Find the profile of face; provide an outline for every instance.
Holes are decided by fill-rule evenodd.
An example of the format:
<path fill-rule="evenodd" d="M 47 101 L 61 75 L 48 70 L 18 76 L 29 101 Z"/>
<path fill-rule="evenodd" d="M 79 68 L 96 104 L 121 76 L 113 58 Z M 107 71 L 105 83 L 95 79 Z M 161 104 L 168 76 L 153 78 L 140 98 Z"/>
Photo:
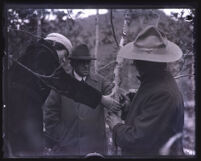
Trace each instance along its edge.
<path fill-rule="evenodd" d="M 73 67 L 76 73 L 82 77 L 88 76 L 90 72 L 90 67 L 91 61 L 89 60 L 74 60 L 73 65 Z"/>
<path fill-rule="evenodd" d="M 68 72 L 70 68 L 70 66 L 68 56 L 69 55 L 67 51 L 64 49 L 60 50 L 57 50 L 56 49 L 59 60 L 59 62 L 65 71 Z"/>

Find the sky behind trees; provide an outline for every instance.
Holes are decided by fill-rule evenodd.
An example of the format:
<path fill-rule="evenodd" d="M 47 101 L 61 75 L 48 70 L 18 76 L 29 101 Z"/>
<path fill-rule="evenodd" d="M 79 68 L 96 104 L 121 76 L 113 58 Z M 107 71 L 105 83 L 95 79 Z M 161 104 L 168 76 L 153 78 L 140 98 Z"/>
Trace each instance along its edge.
<path fill-rule="evenodd" d="M 73 18 L 77 18 L 74 16 L 76 16 L 79 11 L 80 13 L 79 18 L 85 18 L 91 15 L 95 15 L 96 13 L 96 9 L 73 9 L 72 19 Z M 170 16 L 171 14 L 171 12 L 176 13 L 178 13 L 180 15 L 182 11 L 184 12 L 183 16 L 186 16 L 190 14 L 190 10 L 188 9 L 181 9 L 176 8 L 172 9 L 159 9 L 162 10 L 164 12 L 165 12 L 166 15 Z M 106 9 L 99 9 L 99 14 L 105 14 L 109 11 Z M 62 11 L 63 11 L 67 13 L 67 9 L 58 9 Z M 50 20 L 56 18 L 53 16 L 54 15 L 50 16 Z"/>

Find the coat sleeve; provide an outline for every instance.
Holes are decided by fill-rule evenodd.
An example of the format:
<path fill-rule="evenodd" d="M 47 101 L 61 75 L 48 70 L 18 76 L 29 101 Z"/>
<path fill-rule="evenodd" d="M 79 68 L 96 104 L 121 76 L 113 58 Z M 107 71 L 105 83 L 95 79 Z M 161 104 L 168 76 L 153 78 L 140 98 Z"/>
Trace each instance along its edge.
<path fill-rule="evenodd" d="M 151 97 L 144 101 L 146 101 L 146 102 L 143 107 L 142 112 L 137 117 L 132 120 L 136 120 L 130 124 L 117 124 L 113 129 L 113 139 L 116 145 L 120 146 L 122 148 L 128 148 L 126 149 L 135 148 L 139 148 L 143 145 L 149 146 L 149 143 L 156 141 L 157 143 L 158 136 L 164 135 L 166 129 L 167 131 L 169 127 L 174 124 L 171 120 L 174 109 L 172 108 L 175 103 L 175 101 L 169 93 L 165 92 L 162 93 L 159 93 L 151 96 Z"/>
<path fill-rule="evenodd" d="M 60 94 L 64 95 L 72 99 L 77 102 L 90 106 L 91 108 L 95 108 L 100 104 L 102 96 L 101 92 L 96 89 L 85 83 L 80 82 L 74 78 L 69 74 L 67 74 L 63 69 L 59 69 L 61 70 L 58 70 L 55 76 L 56 77 L 49 78 L 45 78 L 44 81 L 48 84 L 54 87 L 56 91 Z"/>
<path fill-rule="evenodd" d="M 43 106 L 44 115 L 42 116 L 44 117 L 45 131 L 46 136 L 50 138 L 55 141 L 57 141 L 61 140 L 64 135 L 65 131 L 65 127 L 61 119 L 60 120 L 61 108 L 61 96 L 53 90 L 51 90 L 49 95 L 46 100 Z"/>

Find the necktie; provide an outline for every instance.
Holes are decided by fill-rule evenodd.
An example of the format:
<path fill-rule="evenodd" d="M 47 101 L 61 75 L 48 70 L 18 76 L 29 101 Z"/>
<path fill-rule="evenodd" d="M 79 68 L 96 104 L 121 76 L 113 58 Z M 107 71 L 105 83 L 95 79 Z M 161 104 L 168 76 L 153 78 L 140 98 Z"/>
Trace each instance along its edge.
<path fill-rule="evenodd" d="M 85 83 L 83 82 L 85 82 L 83 78 L 83 76 L 81 82 Z"/>

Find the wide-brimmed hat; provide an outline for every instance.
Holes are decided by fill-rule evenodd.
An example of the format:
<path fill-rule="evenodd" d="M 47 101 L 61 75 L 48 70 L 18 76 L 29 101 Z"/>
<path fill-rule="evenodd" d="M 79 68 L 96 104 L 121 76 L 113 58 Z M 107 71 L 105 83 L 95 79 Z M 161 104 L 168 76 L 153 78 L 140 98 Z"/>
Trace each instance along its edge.
<path fill-rule="evenodd" d="M 73 49 L 72 53 L 69 57 L 69 59 L 76 60 L 94 60 L 97 58 L 92 57 L 90 54 L 89 48 L 86 46 L 88 45 L 82 44 L 80 45 L 79 45 Z"/>
<path fill-rule="evenodd" d="M 179 60 L 182 56 L 182 52 L 180 48 L 174 43 L 168 40 L 167 39 L 164 33 L 154 26 L 148 26 L 143 30 L 139 33 L 134 41 L 127 44 L 119 50 L 118 57 L 120 57 L 128 59 L 139 60 L 155 62 L 173 62 Z"/>
<path fill-rule="evenodd" d="M 69 54 L 73 53 L 72 52 L 72 46 L 71 42 L 68 38 L 61 34 L 57 33 L 51 33 L 47 35 L 46 38 L 43 39 L 48 40 L 54 41 L 61 44 L 68 50 Z"/>

